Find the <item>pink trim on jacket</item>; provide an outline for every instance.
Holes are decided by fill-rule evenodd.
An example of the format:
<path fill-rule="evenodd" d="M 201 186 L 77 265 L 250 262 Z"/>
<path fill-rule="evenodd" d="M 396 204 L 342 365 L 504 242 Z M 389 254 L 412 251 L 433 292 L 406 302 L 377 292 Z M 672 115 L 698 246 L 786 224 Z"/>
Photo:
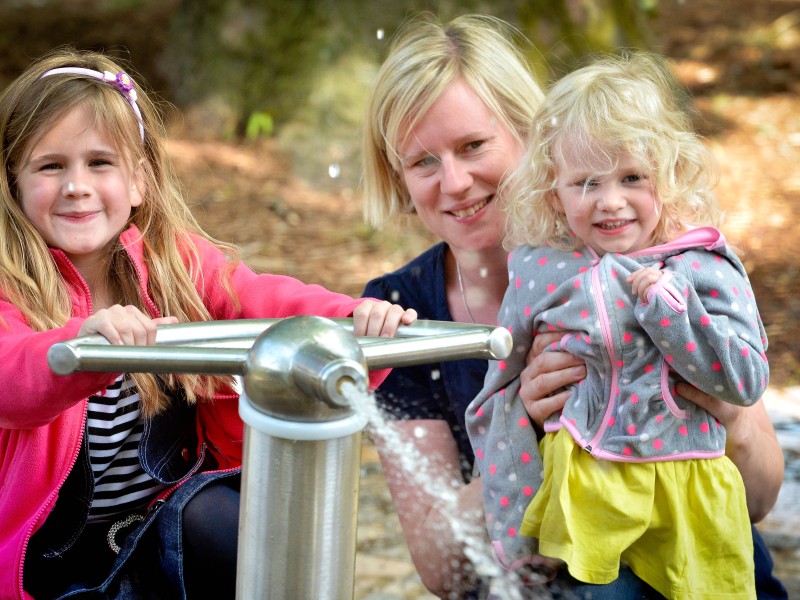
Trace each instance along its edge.
<path fill-rule="evenodd" d="M 49 348 L 55 343 L 76 337 L 83 322 L 93 311 L 88 285 L 63 251 L 51 249 L 52 255 L 72 294 L 74 316 L 62 327 L 42 332 L 33 331 L 20 311 L 0 294 L 0 382 L 0 524 L 0 598 L 31 598 L 22 588 L 23 561 L 28 541 L 53 509 L 60 488 L 74 464 L 82 441 L 87 397 L 105 389 L 119 374 L 82 372 L 67 376 L 56 376 L 48 367 L 46 358 Z M 232 270 L 232 283 L 241 303 L 238 310 L 218 281 L 230 266 L 228 259 L 220 250 L 204 239 L 194 236 L 202 274 L 197 288 L 214 319 L 280 318 L 310 314 L 331 317 L 348 317 L 363 300 L 332 292 L 318 285 L 308 285 L 288 276 L 255 273 L 243 263 Z M 241 466 L 243 425 L 238 415 L 238 396 L 231 391 L 198 405 L 198 431 L 201 444 L 205 443 L 224 469 Z M 142 297 L 154 317 L 160 314 L 147 290 L 148 271 L 139 231 L 133 226 L 121 234 L 120 240 L 136 266 Z M 371 385 L 377 386 L 389 372 L 383 371 L 371 373 Z"/>

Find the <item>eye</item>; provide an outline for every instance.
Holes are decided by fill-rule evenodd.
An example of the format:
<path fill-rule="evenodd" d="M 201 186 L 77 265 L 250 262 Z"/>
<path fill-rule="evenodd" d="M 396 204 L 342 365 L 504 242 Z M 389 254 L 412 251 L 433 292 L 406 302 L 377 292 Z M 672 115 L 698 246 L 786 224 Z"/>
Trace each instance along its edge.
<path fill-rule="evenodd" d="M 89 167 L 98 167 L 110 165 L 114 164 L 110 159 L 106 158 L 94 158 L 89 161 Z"/>
<path fill-rule="evenodd" d="M 476 150 L 480 148 L 484 145 L 485 141 L 481 139 L 482 140 L 478 140 L 472 141 L 470 142 L 465 145 L 465 150 L 470 151 Z"/>
<path fill-rule="evenodd" d="M 415 162 L 412 166 L 417 167 L 429 167 L 436 164 L 438 161 L 436 157 L 429 154 Z"/>
<path fill-rule="evenodd" d="M 40 165 L 39 169 L 40 171 L 51 170 L 56 170 L 62 168 L 61 164 L 54 162 L 48 162 L 50 163 L 45 163 L 41 165 Z"/>
<path fill-rule="evenodd" d="M 642 174 L 637 173 L 633 174 L 630 174 L 624 177 L 623 180 L 624 183 L 635 183 L 648 179 Z"/>
<path fill-rule="evenodd" d="M 585 189 L 589 189 L 594 187 L 598 185 L 597 179 L 591 178 L 581 180 L 577 181 L 572 185 Z"/>

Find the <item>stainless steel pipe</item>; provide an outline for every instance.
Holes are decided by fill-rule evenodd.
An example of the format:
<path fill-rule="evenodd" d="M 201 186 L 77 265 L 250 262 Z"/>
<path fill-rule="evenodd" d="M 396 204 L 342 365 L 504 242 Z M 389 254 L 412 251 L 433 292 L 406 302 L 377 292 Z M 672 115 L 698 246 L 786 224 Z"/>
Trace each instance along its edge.
<path fill-rule="evenodd" d="M 505 329 L 425 320 L 400 329 L 396 338 L 357 338 L 352 335 L 352 320 L 309 317 L 182 324 L 159 327 L 156 346 L 111 346 L 100 335 L 54 344 L 47 358 L 54 372 L 65 375 L 79 371 L 228 374 L 241 376 L 244 385 L 238 408 L 245 425 L 237 578 L 237 599 L 271 598 L 299 600 L 337 600 L 353 596 L 361 433 L 368 419 L 350 405 L 347 389 L 367 391 L 367 370 L 465 358 L 503 359 L 511 352 L 511 336 Z"/>

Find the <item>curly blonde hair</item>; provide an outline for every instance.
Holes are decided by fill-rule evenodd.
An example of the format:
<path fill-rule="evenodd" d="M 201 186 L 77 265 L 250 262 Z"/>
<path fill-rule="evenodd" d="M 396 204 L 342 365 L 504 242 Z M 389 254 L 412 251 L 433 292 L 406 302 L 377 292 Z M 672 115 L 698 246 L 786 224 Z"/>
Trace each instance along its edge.
<path fill-rule="evenodd" d="M 197 223 L 184 199 L 163 141 L 165 131 L 158 107 L 141 86 L 142 78 L 134 77 L 144 132 L 143 139 L 137 117 L 125 97 L 114 87 L 95 78 L 73 73 L 41 78 L 45 72 L 60 67 L 76 67 L 115 73 L 132 71 L 100 53 L 60 48 L 32 63 L 0 96 L 0 151 L 4 167 L 0 182 L 0 288 L 4 297 L 20 309 L 33 329 L 39 331 L 63 326 L 72 315 L 71 296 L 44 240 L 22 211 L 18 196 L 16 181 L 38 141 L 68 112 L 79 106 L 89 108 L 99 126 L 104 127 L 131 169 L 139 174 L 144 187 L 142 204 L 133 209 L 128 224 L 135 224 L 141 232 L 145 258 L 149 271 L 149 291 L 161 314 L 175 316 L 181 321 L 203 321 L 212 319 L 197 290 L 201 274 L 198 255 L 190 236 L 194 234 L 205 237 L 229 255 L 233 265 L 238 257 L 235 249 L 210 238 Z M 159 377 L 149 374 L 133 374 L 141 395 L 143 414 L 151 415 L 164 409 L 170 400 L 164 389 L 182 390 L 189 402 L 195 402 L 198 396 L 211 397 L 217 385 L 230 379 L 188 375 Z M 108 282 L 117 303 L 135 305 L 144 312 L 149 312 L 139 295 L 136 270 L 120 243 L 115 239 L 107 248 Z M 231 286 L 221 282 L 232 295 Z"/>
<path fill-rule="evenodd" d="M 554 202 L 557 179 L 557 163 L 565 140 L 590 164 L 612 169 L 619 156 L 626 154 L 645 167 L 659 204 L 660 218 L 653 237 L 656 243 L 666 242 L 690 225 L 717 225 L 722 216 L 712 190 L 717 181 L 717 164 L 692 125 L 689 94 L 673 75 L 666 61 L 651 53 L 633 52 L 620 55 L 606 55 L 562 78 L 552 86 L 535 118 L 523 158 L 502 187 L 507 219 L 504 246 L 508 249 L 524 244 L 539 246 L 546 244 L 565 250 L 574 250 L 583 243 L 570 232 L 566 217 L 556 210 Z"/>

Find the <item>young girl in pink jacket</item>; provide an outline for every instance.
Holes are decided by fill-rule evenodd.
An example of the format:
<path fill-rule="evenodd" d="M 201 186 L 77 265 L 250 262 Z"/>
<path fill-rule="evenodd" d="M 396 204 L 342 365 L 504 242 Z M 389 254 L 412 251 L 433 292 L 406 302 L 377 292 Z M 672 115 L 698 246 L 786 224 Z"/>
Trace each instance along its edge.
<path fill-rule="evenodd" d="M 157 325 L 191 321 L 286 317 L 304 314 L 354 318 L 354 333 L 393 335 L 399 325 L 411 323 L 417 315 L 387 302 L 354 299 L 284 276 L 257 274 L 240 262 L 233 247 L 209 238 L 193 218 L 180 193 L 162 141 L 164 129 L 155 105 L 118 64 L 101 54 L 61 50 L 36 61 L 0 95 L 0 133 L 4 171 L 0 181 L 0 557 L 0 598 L 55 598 L 83 591 L 113 598 L 174 597 L 234 597 L 242 427 L 229 377 L 81 372 L 70 376 L 56 376 L 48 367 L 46 355 L 53 343 L 98 333 L 114 344 L 154 344 Z"/>

